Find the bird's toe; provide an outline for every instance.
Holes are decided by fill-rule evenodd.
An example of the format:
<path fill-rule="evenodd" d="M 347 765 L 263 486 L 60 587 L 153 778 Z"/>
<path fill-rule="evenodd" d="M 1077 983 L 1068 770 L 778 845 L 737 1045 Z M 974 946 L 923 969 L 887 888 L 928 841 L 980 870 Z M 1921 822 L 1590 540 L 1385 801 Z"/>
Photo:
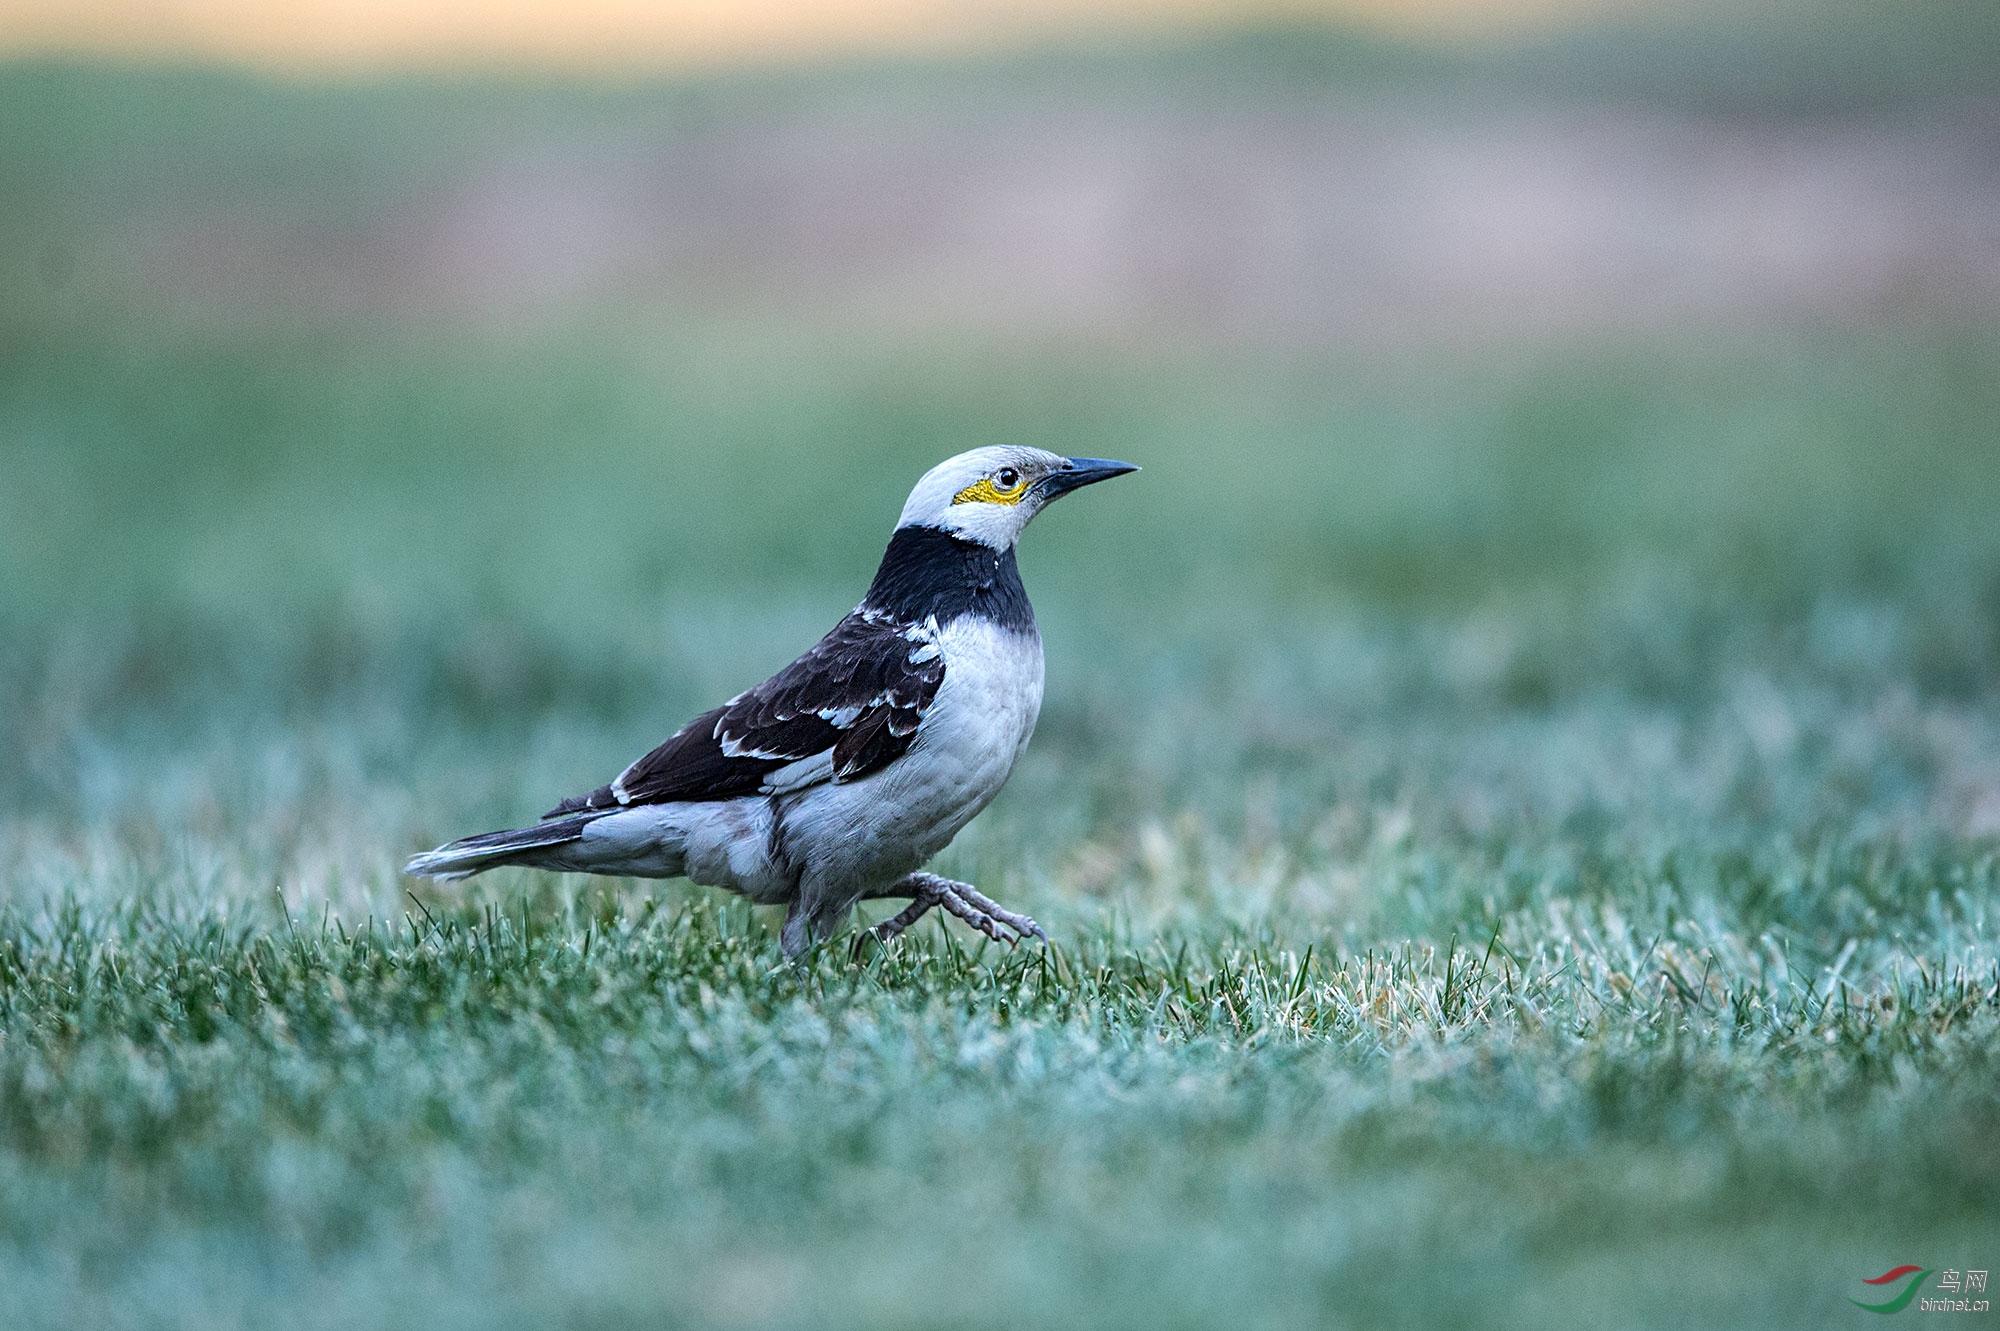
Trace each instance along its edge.
<path fill-rule="evenodd" d="M 1017 939 L 1032 936 L 1045 943 L 1049 941 L 1046 933 L 1037 922 L 1027 915 L 1010 911 L 969 885 L 961 885 L 955 890 L 967 904 L 999 923 L 1014 931 Z"/>

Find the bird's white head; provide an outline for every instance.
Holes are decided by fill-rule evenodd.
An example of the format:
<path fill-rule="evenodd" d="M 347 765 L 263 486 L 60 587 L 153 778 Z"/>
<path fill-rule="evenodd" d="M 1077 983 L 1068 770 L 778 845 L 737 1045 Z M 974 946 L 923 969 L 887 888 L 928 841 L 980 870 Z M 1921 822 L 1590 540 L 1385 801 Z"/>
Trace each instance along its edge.
<path fill-rule="evenodd" d="M 1010 548 L 1037 513 L 1063 494 L 1093 483 L 1138 470 L 1133 464 L 1093 458 L 1070 458 L 1030 447 L 988 446 L 961 453 L 933 467 L 917 482 L 904 507 L 897 527 L 932 527 L 1001 551 Z"/>

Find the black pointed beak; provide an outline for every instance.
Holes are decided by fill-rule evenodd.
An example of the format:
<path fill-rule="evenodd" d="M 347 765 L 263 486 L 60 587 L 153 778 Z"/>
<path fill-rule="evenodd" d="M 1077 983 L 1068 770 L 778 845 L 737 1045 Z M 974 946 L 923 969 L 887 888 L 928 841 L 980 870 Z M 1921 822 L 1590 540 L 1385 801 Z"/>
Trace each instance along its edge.
<path fill-rule="evenodd" d="M 1040 483 L 1049 500 L 1088 485 L 1140 470 L 1136 465 L 1115 460 L 1079 457 L 1067 459 L 1063 468 L 1046 475 Z"/>

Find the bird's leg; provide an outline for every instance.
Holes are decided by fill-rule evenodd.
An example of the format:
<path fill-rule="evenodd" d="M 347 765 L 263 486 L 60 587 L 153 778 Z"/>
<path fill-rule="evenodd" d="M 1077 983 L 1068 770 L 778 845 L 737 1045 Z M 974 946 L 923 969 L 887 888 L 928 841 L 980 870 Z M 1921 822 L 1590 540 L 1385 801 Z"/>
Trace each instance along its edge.
<path fill-rule="evenodd" d="M 992 939 L 1012 945 L 1030 935 L 1047 943 L 1047 934 L 1032 918 L 1006 910 L 969 885 L 920 870 L 885 888 L 867 894 L 871 897 L 910 897 L 912 904 L 893 917 L 875 926 L 871 932 L 882 942 L 901 934 L 931 909 L 942 908 Z"/>
<path fill-rule="evenodd" d="M 796 962 L 813 942 L 808 914 L 795 898 L 788 907 L 780 934 L 781 949 L 787 961 Z"/>
<path fill-rule="evenodd" d="M 880 923 L 867 931 L 879 940 L 884 941 L 899 935 L 905 931 L 939 902 L 938 895 L 927 892 L 922 892 L 914 895 L 910 905 L 891 918 Z"/>

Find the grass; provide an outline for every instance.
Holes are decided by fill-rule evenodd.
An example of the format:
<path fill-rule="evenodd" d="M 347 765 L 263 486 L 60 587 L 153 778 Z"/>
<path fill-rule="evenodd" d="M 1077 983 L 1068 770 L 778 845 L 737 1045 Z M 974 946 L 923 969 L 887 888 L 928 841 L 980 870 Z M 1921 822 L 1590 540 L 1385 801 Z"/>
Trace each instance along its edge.
<path fill-rule="evenodd" d="M 23 1044 L 6 1062 L 11 1303 L 16 1325 L 58 1307 L 116 1320 L 167 1290 L 208 1318 L 314 1320 L 294 1282 L 338 1290 L 333 1322 L 690 1320 L 1010 1323 L 1020 1320 L 1268 1324 L 1404 1321 L 1412 1284 L 1426 1287 L 1417 1319 L 1516 1320 L 1637 1321 L 1630 1299 L 1671 1296 L 1671 1321 L 1824 1321 L 1829 1265 L 1872 1261 L 1871 1237 L 1975 1251 L 1991 1214 L 1993 975 L 1911 960 L 1893 948 L 1845 949 L 1840 976 L 1697 931 L 1643 940 L 1615 909 L 1539 902 L 1474 946 L 1299 955 L 1265 932 L 1133 939 L 1105 929 L 1050 953 L 993 957 L 933 935 L 854 967 L 832 954 L 793 974 L 740 909 L 562 899 L 380 925 L 268 928 L 141 904 L 94 917 L 60 908 L 37 929 L 10 919 L 6 1019 Z"/>
<path fill-rule="evenodd" d="M 1370 361 L 1315 353 L 825 335 L 634 316 L 504 332 L 267 320 L 181 326 L 135 297 L 66 306 L 15 292 L 0 336 L 0 1325 L 39 1326 L 1830 1325 L 1891 1265 L 1989 1267 L 2000 1192 L 2000 338 L 1984 328 L 1882 328 Z M 1022 551 L 1050 652 L 1049 703 L 1028 760 L 941 864 L 1049 924 L 1056 947 L 1007 953 L 940 925 L 851 961 L 844 941 L 787 968 L 768 916 L 693 888 L 505 873 L 412 897 L 394 867 L 412 848 L 520 818 L 601 779 L 688 714 L 781 663 L 854 600 L 912 476 L 940 454 L 997 437 L 1134 459 L 1148 470 L 1047 514 Z M 312 93 L 328 144 L 354 125 L 362 177 L 383 107 Z M 149 123 L 108 113 L 105 160 L 69 187 L 110 193 Z M 1 168 L 58 157 L 65 118 L 50 116 Z M 224 144 L 209 168 L 228 182 L 262 150 Z"/>

